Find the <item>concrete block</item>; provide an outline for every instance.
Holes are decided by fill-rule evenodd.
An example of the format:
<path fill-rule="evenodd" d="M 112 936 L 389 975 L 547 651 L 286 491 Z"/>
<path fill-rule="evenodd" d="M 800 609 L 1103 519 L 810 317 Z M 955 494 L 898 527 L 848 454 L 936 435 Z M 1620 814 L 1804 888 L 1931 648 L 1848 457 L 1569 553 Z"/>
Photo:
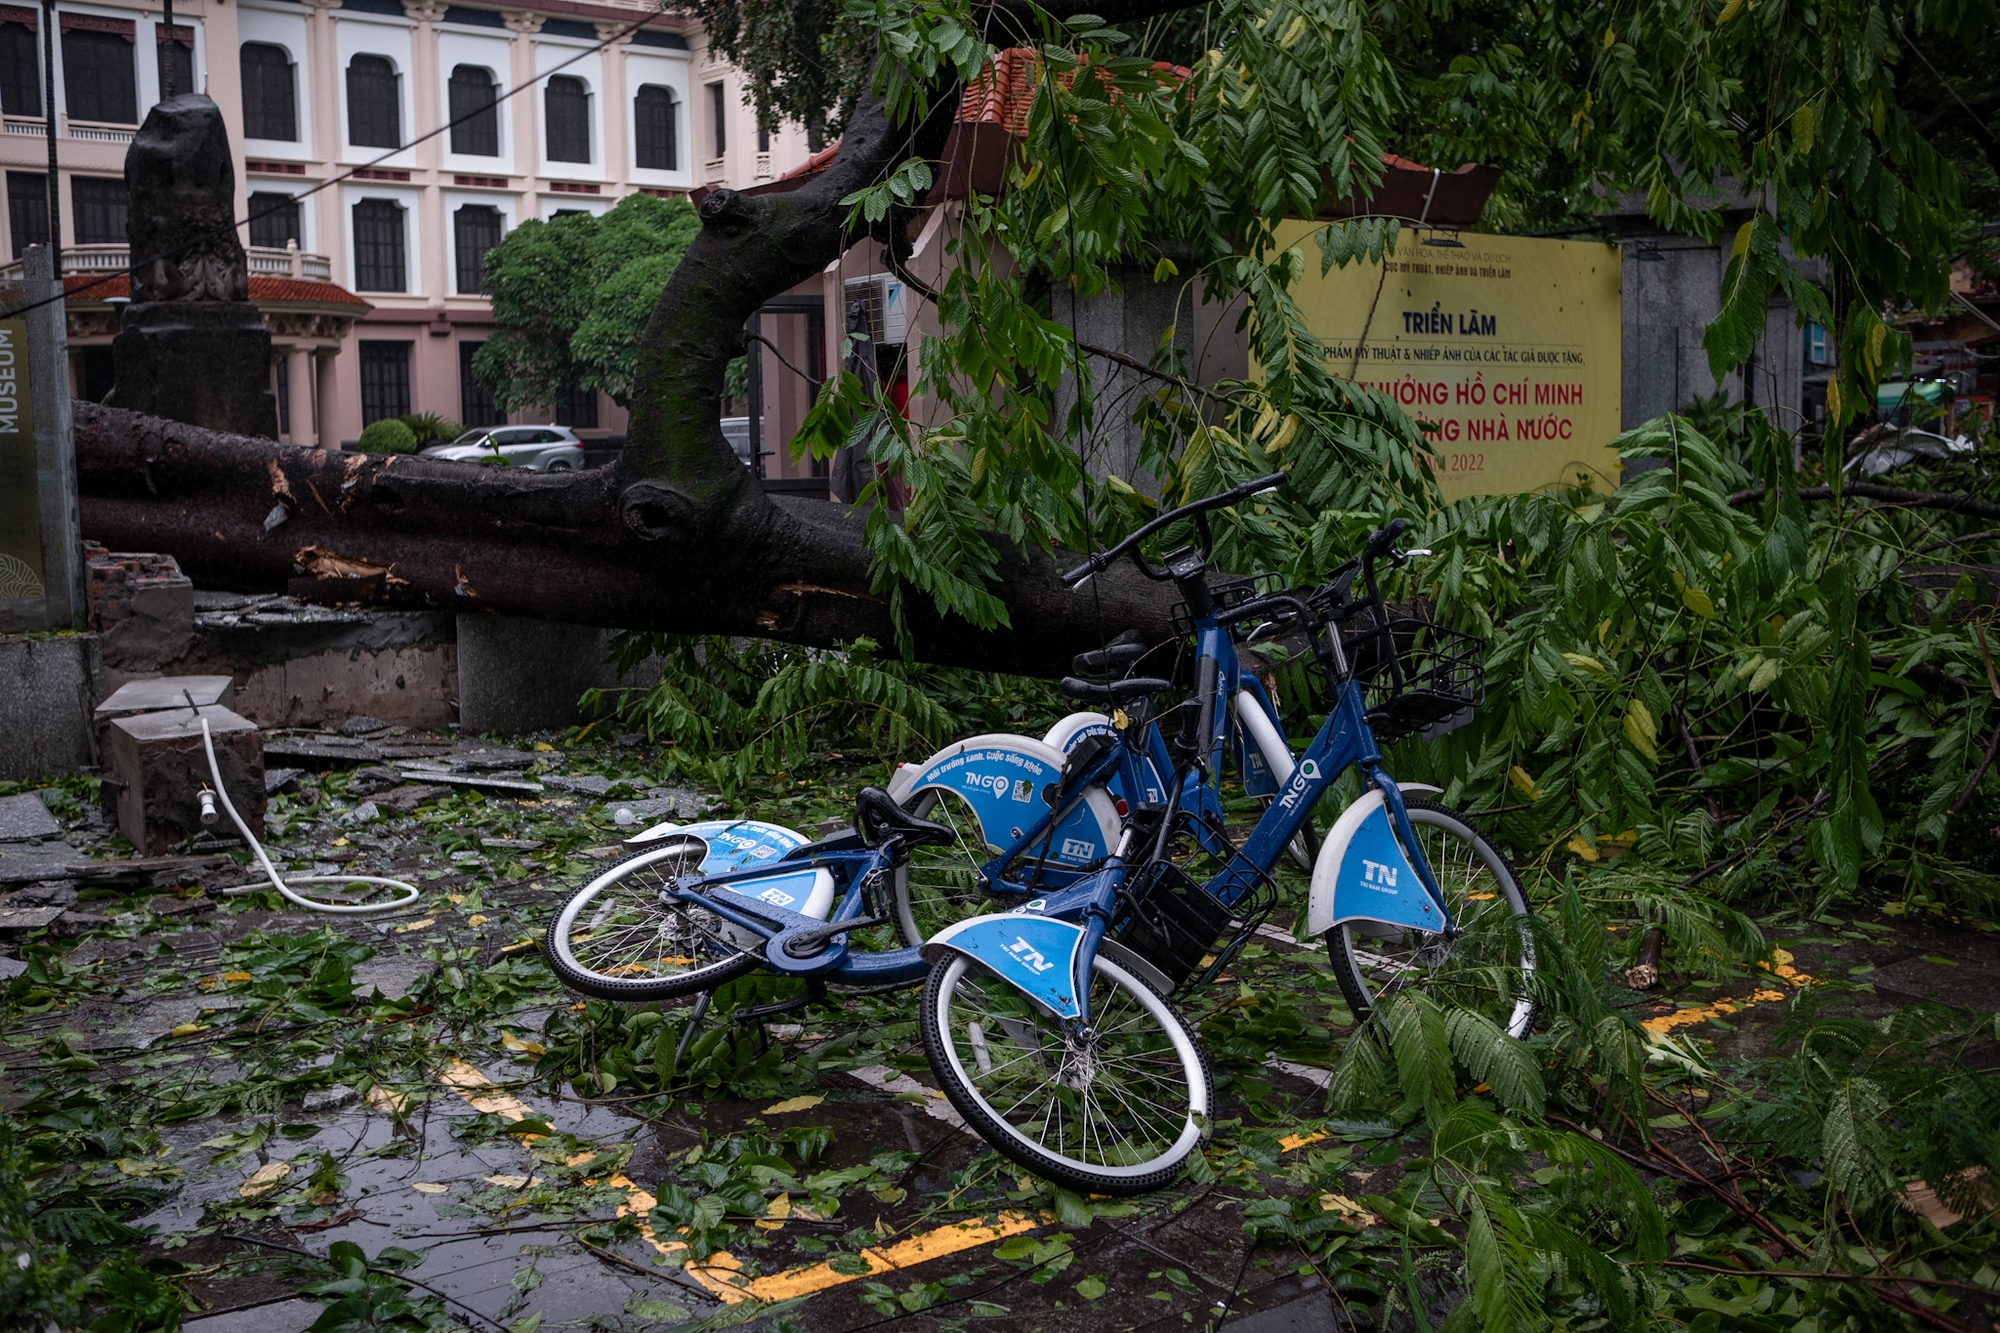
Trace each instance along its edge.
<path fill-rule="evenodd" d="M 65 843 L 45 842 L 29 844 L 12 844 L 0 848 L 0 885 L 30 884 L 65 879 L 73 876 L 79 869 L 96 863 Z"/>
<path fill-rule="evenodd" d="M 204 750 L 201 720 L 209 722 L 225 789 L 233 805 L 255 832 L 261 833 L 265 802 L 261 736 L 255 724 L 225 708 L 210 706 L 193 713 L 184 708 L 114 719 L 107 729 L 107 762 L 117 786 L 118 827 L 141 856 L 161 856 L 204 827 L 199 821 L 198 790 L 214 783 Z M 234 833 L 224 814 L 218 833 Z"/>
<path fill-rule="evenodd" d="M 217 706 L 227 709 L 233 708 L 235 700 L 234 682 L 230 676 L 203 675 L 159 677 L 129 682 L 121 686 L 95 709 L 96 716 L 107 721 L 118 717 L 165 710 L 189 708 L 191 699 L 194 707 Z"/>
<path fill-rule="evenodd" d="M 66 633 L 42 636 L 0 637 L 0 737 L 0 780 L 30 780 L 48 773 L 73 772 L 96 763 L 92 714 L 101 664 L 96 635 Z"/>
<path fill-rule="evenodd" d="M 577 725 L 588 719 L 578 703 L 587 689 L 619 687 L 646 688 L 658 680 L 662 669 L 656 661 L 644 663 L 622 678 L 607 658 L 611 630 L 487 614 L 461 614 L 457 626 L 457 657 L 461 730 L 467 733 L 517 734 Z"/>
<path fill-rule="evenodd" d="M 174 669 L 232 673 L 238 685 L 234 709 L 267 728 L 336 726 L 361 713 L 394 725 L 429 728 L 453 722 L 450 704 L 458 695 L 454 616 L 444 614 L 317 606 L 282 596 L 230 594 L 197 590 L 194 648 Z"/>

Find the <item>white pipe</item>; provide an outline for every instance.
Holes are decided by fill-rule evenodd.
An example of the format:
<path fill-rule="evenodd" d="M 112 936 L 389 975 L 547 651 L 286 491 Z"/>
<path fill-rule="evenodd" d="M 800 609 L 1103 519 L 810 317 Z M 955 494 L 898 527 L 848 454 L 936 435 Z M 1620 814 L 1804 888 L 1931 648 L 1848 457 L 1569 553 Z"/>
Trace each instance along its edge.
<path fill-rule="evenodd" d="M 214 793 L 249 847 L 253 850 L 269 878 L 270 885 L 289 901 L 308 910 L 327 914 L 354 915 L 390 911 L 408 907 L 419 900 L 422 891 L 414 885 L 400 880 L 366 875 L 296 876 L 292 883 L 368 883 L 403 891 L 403 896 L 382 903 L 362 904 L 338 904 L 315 901 L 294 892 L 280 876 L 261 843 L 257 840 L 228 797 L 219 769 L 208 718 L 201 718 L 205 752 L 214 781 Z M 264 890 L 265 884 L 252 884 L 221 890 L 223 896 L 239 896 Z"/>

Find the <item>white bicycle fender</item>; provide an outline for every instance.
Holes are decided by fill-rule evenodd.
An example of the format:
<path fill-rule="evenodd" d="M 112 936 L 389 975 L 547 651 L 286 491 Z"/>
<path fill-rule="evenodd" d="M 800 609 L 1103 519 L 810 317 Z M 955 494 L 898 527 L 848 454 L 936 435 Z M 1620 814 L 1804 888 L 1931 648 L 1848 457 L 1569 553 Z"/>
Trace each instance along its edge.
<path fill-rule="evenodd" d="M 1040 740 L 1018 735 L 988 734 L 956 742 L 919 764 L 899 767 L 888 793 L 906 807 L 925 790 L 949 791 L 965 801 L 977 817 L 987 844 L 997 850 L 1018 841 L 1022 830 L 1047 808 L 1043 801 L 1060 778 L 1064 761 L 1062 752 Z M 1120 821 L 1110 796 L 1099 786 L 1085 793 L 1083 804 L 1066 816 L 1049 841 L 1049 862 L 1068 866 L 1081 866 L 1108 856 L 1117 843 Z"/>
<path fill-rule="evenodd" d="M 1075 1018 L 1081 1011 L 1074 992 L 1074 962 L 1085 931 L 1079 924 L 1028 914 L 1014 912 L 973 917 L 945 928 L 920 947 L 923 958 L 934 963 L 949 953 L 964 954 L 1062 1018 Z"/>
<path fill-rule="evenodd" d="M 636 851 L 647 850 L 669 839 L 700 842 L 705 850 L 699 869 L 702 874 L 713 875 L 775 861 L 811 841 L 804 834 L 777 824 L 755 820 L 713 820 L 684 825 L 666 822 L 648 828 L 623 841 L 625 846 Z"/>
<path fill-rule="evenodd" d="M 1110 717 L 1100 712 L 1083 711 L 1069 714 L 1055 723 L 1043 737 L 1043 742 L 1066 756 L 1080 740 L 1091 734 L 1115 735 Z"/>
<path fill-rule="evenodd" d="M 1325 839 L 1314 869 L 1306 925 L 1308 938 L 1316 938 L 1343 920 L 1372 920 L 1430 931 L 1441 930 L 1444 921 L 1394 834 L 1382 792 L 1372 788 L 1344 810 Z M 1440 789 L 1419 784 L 1397 784 L 1404 793 L 1434 792 Z"/>

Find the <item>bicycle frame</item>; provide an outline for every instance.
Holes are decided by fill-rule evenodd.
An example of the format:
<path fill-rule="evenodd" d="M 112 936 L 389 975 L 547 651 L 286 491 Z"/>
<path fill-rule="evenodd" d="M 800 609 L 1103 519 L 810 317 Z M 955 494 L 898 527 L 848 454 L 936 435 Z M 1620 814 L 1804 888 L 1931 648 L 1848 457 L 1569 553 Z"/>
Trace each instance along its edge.
<path fill-rule="evenodd" d="M 779 975 L 859 987 L 906 985 L 921 979 L 930 963 L 918 947 L 877 953 L 850 949 L 845 933 L 832 928 L 862 921 L 871 877 L 881 884 L 895 866 L 890 851 L 863 846 L 858 835 L 848 834 L 800 849 L 784 863 L 674 883 L 662 895 L 711 912 L 730 925 L 764 940 L 764 964 Z M 1029 905 L 1048 909 L 1024 918 L 1016 939 L 995 950 L 996 955 L 1037 978 L 1055 969 L 1056 944 L 1039 951 L 1025 936 L 1047 937 L 1049 926 L 1074 931 L 1077 942 L 1089 941 L 1080 956 L 1073 948 L 1059 955 L 1071 965 L 1064 975 L 1073 980 L 1069 992 L 1052 992 L 1057 1013 L 1087 1018 L 1087 986 L 1081 984 L 1100 945 L 1117 951 L 1102 935 L 1115 912 L 1124 864 L 1114 856 L 1106 866 L 1072 883 L 1062 894 Z M 846 882 L 827 920 L 789 910 L 789 904 L 809 897 L 819 874 Z M 825 946 L 805 957 L 795 957 L 785 945 L 809 933 Z"/>
<path fill-rule="evenodd" d="M 1046 807 L 1027 824 L 1016 824 L 1016 802 L 1032 798 L 1034 774 L 1015 778 L 1008 788 L 1003 764 L 1020 764 L 1020 758 L 1000 752 L 1001 737 L 987 748 L 978 739 L 962 742 L 958 752 L 937 760 L 898 791 L 905 802 L 924 789 L 949 790 L 971 806 L 987 843 L 1002 849 L 979 866 L 988 894 L 1021 897 L 1062 887 L 1095 870 L 1110 843 L 1066 834 L 1086 799 L 1080 795 L 1058 807 Z M 1176 765 L 1156 721 L 1148 720 L 1130 748 L 1109 721 L 1087 725 L 1067 734 L 1061 750 L 1068 753 L 1083 738 L 1098 733 L 1118 738 L 1114 762 L 1092 764 L 1071 780 L 1074 794 L 1101 783 L 1114 801 L 1121 824 L 1130 820 L 1136 808 L 1163 809 Z M 1273 796 L 1292 768 L 1277 711 L 1256 675 L 1240 670 L 1230 692 L 1240 740 L 1239 768 L 1252 795 Z M 1196 814 L 1195 836 L 1210 854 L 1225 855 L 1231 850 L 1217 832 L 1222 812 L 1217 784 L 1194 773 L 1183 773 L 1179 806 Z M 1219 773 L 1226 737 L 1213 747 L 1208 774 Z M 1284 769 L 1275 772 L 1269 750 L 1285 752 Z M 1260 738 L 1244 735 L 1252 726 L 1265 732 Z"/>

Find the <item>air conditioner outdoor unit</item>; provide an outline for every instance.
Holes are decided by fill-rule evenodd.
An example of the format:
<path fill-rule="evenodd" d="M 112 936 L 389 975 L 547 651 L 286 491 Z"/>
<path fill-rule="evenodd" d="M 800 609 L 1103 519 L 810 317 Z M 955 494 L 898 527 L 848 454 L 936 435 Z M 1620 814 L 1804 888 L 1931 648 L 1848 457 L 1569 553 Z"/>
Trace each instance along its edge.
<path fill-rule="evenodd" d="M 902 345 L 908 342 L 908 295 L 906 285 L 886 273 L 844 280 L 845 305 L 850 313 L 858 302 L 865 306 L 868 334 L 877 347 Z M 851 330 L 854 322 L 849 320 L 847 325 Z"/>

